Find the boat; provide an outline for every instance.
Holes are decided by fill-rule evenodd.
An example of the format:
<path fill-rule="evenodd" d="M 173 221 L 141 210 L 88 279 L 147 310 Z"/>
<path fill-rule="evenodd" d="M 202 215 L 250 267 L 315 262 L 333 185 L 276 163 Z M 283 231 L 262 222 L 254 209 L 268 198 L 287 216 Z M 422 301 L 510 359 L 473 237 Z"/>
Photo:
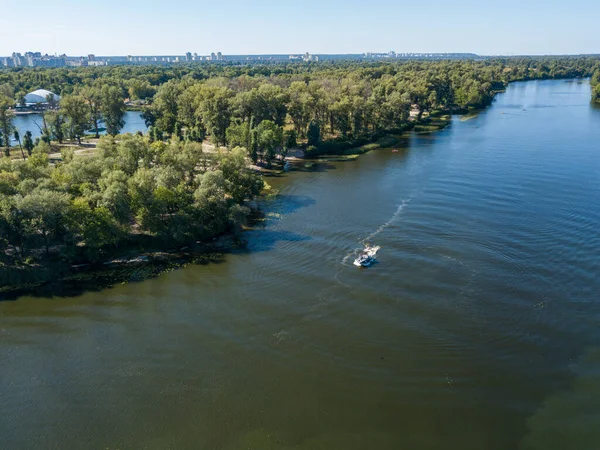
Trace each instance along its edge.
<path fill-rule="evenodd" d="M 393 149 L 392 151 L 393 153 L 397 153 L 400 151 L 397 149 Z"/>
<path fill-rule="evenodd" d="M 358 267 L 368 267 L 373 264 L 376 260 L 376 255 L 380 247 L 378 246 L 372 247 L 366 246 L 359 256 L 355 259 L 353 264 Z"/>

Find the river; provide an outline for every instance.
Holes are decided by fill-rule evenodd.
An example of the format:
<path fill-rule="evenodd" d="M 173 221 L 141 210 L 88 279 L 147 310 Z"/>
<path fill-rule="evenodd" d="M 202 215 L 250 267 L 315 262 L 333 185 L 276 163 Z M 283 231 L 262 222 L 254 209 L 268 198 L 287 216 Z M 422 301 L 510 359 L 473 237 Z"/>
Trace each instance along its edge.
<path fill-rule="evenodd" d="M 41 131 L 43 128 L 42 116 L 39 114 L 30 114 L 28 115 L 18 115 L 13 120 L 13 124 L 22 137 L 28 131 L 32 132 L 33 139 L 41 136 Z M 135 133 L 138 131 L 145 133 L 148 129 L 139 111 L 126 111 L 124 115 L 124 120 L 125 124 L 120 133 Z M 12 145 L 16 145 L 14 141 Z"/>
<path fill-rule="evenodd" d="M 387 148 L 363 155 L 357 161 L 322 164 L 314 171 L 297 171 L 269 181 L 281 195 L 263 206 L 268 218 L 264 227 L 247 233 L 248 250 L 226 256 L 218 263 L 192 266 L 150 280 L 68 298 L 26 297 L 0 305 L 0 448 L 21 449 L 41 448 L 258 449 L 487 449 L 596 449 L 600 438 L 600 229 L 600 110 L 591 107 L 589 83 L 574 81 L 539 81 L 513 84 L 488 109 L 469 121 L 456 117 L 449 128 L 431 135 L 411 135 L 396 153 Z M 378 265 L 359 270 L 350 262 L 363 242 L 381 245 Z"/>

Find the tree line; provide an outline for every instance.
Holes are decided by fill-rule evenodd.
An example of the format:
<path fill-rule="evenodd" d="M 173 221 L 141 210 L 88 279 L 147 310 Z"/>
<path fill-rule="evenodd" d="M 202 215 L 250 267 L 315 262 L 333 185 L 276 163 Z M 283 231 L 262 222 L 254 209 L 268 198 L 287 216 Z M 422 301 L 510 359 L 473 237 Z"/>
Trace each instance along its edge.
<path fill-rule="evenodd" d="M 144 114 L 153 139 L 158 140 L 171 136 L 193 141 L 212 140 L 215 144 L 245 147 L 254 162 L 262 161 L 269 165 L 279 156 L 284 156 L 287 149 L 301 141 L 310 149 L 316 148 L 324 141 L 354 143 L 399 131 L 431 114 L 486 107 L 497 92 L 505 88 L 509 81 L 590 76 L 600 63 L 598 58 L 566 58 L 544 59 L 526 58 L 475 61 L 453 61 L 325 65 L 272 67 L 269 76 L 243 74 L 233 77 L 217 75 L 199 80 L 189 76 L 172 79 L 158 86 L 150 106 Z"/>
<path fill-rule="evenodd" d="M 87 130 L 99 135 L 99 125 L 103 120 L 108 134 L 117 134 L 123 126 L 124 99 L 139 100 L 148 105 L 144 114 L 154 141 L 174 137 L 199 142 L 209 137 L 217 145 L 244 146 L 254 161 L 262 160 L 268 164 L 298 141 L 316 148 L 323 140 L 352 142 L 404 129 L 411 118 L 419 120 L 433 112 L 483 107 L 490 103 L 495 93 L 511 81 L 592 76 L 600 70 L 600 59 L 593 57 L 519 57 L 452 61 L 396 61 L 384 62 L 344 61 L 313 64 L 285 63 L 266 65 L 223 64 L 215 65 L 183 65 L 175 67 L 127 66 L 39 69 L 16 69 L 0 71 L 0 128 L 5 140 L 12 136 L 9 107 L 23 101 L 26 91 L 39 88 L 50 89 L 63 97 L 59 112 L 48 117 L 43 130 L 45 140 L 79 139 Z M 594 87 L 594 99 L 599 91 Z"/>
<path fill-rule="evenodd" d="M 594 72 L 590 80 L 590 83 L 592 87 L 592 98 L 593 102 L 600 104 L 600 68 L 597 68 Z"/>

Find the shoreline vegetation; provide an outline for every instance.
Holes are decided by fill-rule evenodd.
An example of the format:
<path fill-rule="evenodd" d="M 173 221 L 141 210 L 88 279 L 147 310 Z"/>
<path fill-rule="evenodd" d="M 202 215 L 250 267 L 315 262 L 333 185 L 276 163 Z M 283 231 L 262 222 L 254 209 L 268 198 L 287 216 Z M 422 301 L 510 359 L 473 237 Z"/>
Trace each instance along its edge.
<path fill-rule="evenodd" d="M 242 244 L 241 231 L 261 220 L 255 198 L 269 194 L 262 177 L 282 172 L 290 160 L 306 161 L 305 168 L 310 169 L 314 160 L 344 161 L 378 148 L 394 147 L 407 132 L 430 133 L 450 125 L 452 114 L 470 115 L 490 105 L 497 94 L 513 81 L 591 77 L 592 100 L 600 103 L 600 59 L 589 57 L 560 57 L 552 58 L 510 58 L 480 61 L 453 61 L 259 65 L 222 65 L 178 68 L 124 67 L 0 71 L 0 143 L 5 155 L 0 161 L 0 300 L 26 292 L 51 293 L 105 287 L 127 281 L 143 280 L 188 264 L 218 262 L 223 254 Z M 62 96 L 60 104 L 50 104 L 45 112 L 42 138 L 36 142 L 13 131 L 11 111 L 29 89 L 49 88 Z M 119 135 L 127 98 L 139 103 L 149 129 L 148 134 Z M 108 135 L 96 140 L 100 121 L 106 124 Z M 87 142 L 90 129 L 94 141 Z"/>

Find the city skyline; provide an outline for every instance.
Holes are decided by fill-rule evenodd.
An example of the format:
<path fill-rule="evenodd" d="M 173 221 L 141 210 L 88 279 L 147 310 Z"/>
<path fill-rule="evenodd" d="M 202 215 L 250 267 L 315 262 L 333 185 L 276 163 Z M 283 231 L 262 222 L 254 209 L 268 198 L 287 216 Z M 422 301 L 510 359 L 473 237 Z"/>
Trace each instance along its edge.
<path fill-rule="evenodd" d="M 350 59 L 354 60 L 395 59 L 459 59 L 486 58 L 475 54 L 451 53 L 397 53 L 393 51 L 381 53 L 368 52 L 361 54 L 329 55 L 325 54 L 317 55 L 306 52 L 302 54 L 260 55 L 224 55 L 220 52 L 212 52 L 208 55 L 200 55 L 196 52 L 187 52 L 183 55 L 121 55 L 105 56 L 90 54 L 86 56 L 76 56 L 63 54 L 59 55 L 51 55 L 28 51 L 24 53 L 14 52 L 9 56 L 0 56 L 0 68 L 23 67 L 66 67 L 101 66 L 127 64 L 142 65 L 166 65 L 184 63 L 222 62 L 251 63 L 288 61 L 293 62 L 318 62 L 328 60 L 335 60 Z"/>
<path fill-rule="evenodd" d="M 575 0 L 567 4 L 549 6 L 540 0 L 532 0 L 526 3 L 508 0 L 498 8 L 470 0 L 461 0 L 420 5 L 405 1 L 375 0 L 367 6 L 363 2 L 334 0 L 308 0 L 300 4 L 277 4 L 262 0 L 249 5 L 239 0 L 232 0 L 226 6 L 200 1 L 180 0 L 170 4 L 167 10 L 160 3 L 135 0 L 126 3 L 108 0 L 101 6 L 70 0 L 57 0 L 52 10 L 58 12 L 31 28 L 16 17 L 27 17 L 37 10 L 46 11 L 46 4 L 40 0 L 33 0 L 25 4 L 14 0 L 7 0 L 0 23 L 0 55 L 9 56 L 18 47 L 50 54 L 87 55 L 183 55 L 193 47 L 198 54 L 209 54 L 216 48 L 229 55 L 280 54 L 301 54 L 308 50 L 315 54 L 350 54 L 372 51 L 387 51 L 423 53 L 475 53 L 481 55 L 591 54 L 600 52 L 600 38 L 595 31 L 595 19 L 600 11 L 600 6 L 590 0 Z"/>

